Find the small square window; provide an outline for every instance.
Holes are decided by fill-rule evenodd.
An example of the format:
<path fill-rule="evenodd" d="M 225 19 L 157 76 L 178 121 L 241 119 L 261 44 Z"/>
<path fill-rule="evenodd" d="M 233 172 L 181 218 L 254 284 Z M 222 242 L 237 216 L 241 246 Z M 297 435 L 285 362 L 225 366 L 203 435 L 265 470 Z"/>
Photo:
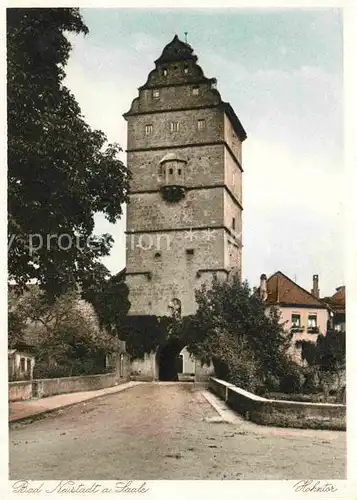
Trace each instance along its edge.
<path fill-rule="evenodd" d="M 147 124 L 145 127 L 145 133 L 146 135 L 150 135 L 152 133 L 153 129 L 153 125 L 151 124 Z"/>
<path fill-rule="evenodd" d="M 186 249 L 186 254 L 189 255 L 194 255 L 194 249 Z"/>
<path fill-rule="evenodd" d="M 153 98 L 155 99 L 159 99 L 160 97 L 160 91 L 158 90 L 153 90 Z"/>
<path fill-rule="evenodd" d="M 205 127 L 206 124 L 204 119 L 199 119 L 197 123 L 198 129 L 198 130 L 202 130 L 206 128 Z"/>
<path fill-rule="evenodd" d="M 177 132 L 179 129 L 179 122 L 171 122 L 170 127 L 171 132 Z"/>
<path fill-rule="evenodd" d="M 200 87 L 196 86 L 192 88 L 192 94 L 195 95 L 199 95 L 199 88 Z"/>

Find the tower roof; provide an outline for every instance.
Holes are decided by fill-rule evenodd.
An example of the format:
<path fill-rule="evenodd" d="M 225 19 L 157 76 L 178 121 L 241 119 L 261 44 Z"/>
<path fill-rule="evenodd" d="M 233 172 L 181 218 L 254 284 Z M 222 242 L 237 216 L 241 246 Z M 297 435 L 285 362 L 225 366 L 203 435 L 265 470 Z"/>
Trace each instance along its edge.
<path fill-rule="evenodd" d="M 194 55 L 192 47 L 188 44 L 180 40 L 176 34 L 173 39 L 170 43 L 165 46 L 161 55 L 154 63 L 163 63 L 177 61 L 187 60 L 191 59 L 196 61 L 198 57 Z"/>

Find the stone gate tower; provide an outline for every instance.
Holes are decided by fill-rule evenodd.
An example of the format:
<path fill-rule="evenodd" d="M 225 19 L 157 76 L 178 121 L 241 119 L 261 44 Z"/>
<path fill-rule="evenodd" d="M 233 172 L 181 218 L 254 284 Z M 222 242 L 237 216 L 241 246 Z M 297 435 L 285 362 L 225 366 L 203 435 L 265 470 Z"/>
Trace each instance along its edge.
<path fill-rule="evenodd" d="M 127 210 L 127 243 L 126 276 L 130 294 L 130 315 L 186 315 L 196 310 L 194 291 L 204 281 L 210 280 L 214 273 L 225 278 L 233 270 L 240 272 L 241 262 L 242 200 L 242 143 L 246 137 L 245 131 L 230 104 L 223 101 L 216 87 L 216 79 L 205 77 L 191 46 L 181 41 L 175 36 L 155 62 L 155 68 L 150 72 L 146 83 L 139 88 L 139 96 L 133 101 L 130 109 L 124 116 L 128 123 L 127 164 L 132 174 L 129 203 Z"/>

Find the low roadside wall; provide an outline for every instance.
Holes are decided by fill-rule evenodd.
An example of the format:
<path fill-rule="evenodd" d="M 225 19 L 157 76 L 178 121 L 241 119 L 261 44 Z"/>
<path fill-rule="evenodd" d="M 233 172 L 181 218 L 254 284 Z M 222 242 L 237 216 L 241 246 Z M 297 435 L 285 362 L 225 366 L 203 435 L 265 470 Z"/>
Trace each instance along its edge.
<path fill-rule="evenodd" d="M 8 392 L 8 397 L 9 401 L 17 401 L 30 399 L 32 396 L 32 381 L 31 380 L 27 381 L 15 381 L 9 383 Z"/>
<path fill-rule="evenodd" d="M 9 382 L 9 401 L 13 401 L 31 399 L 32 397 L 39 398 L 47 397 L 65 393 L 100 390 L 105 388 L 112 387 L 128 380 L 124 377 L 120 377 L 115 373 L 106 374 L 83 376 L 46 379 L 36 379 L 31 381 L 17 382 Z"/>
<path fill-rule="evenodd" d="M 37 397 L 41 398 L 66 393 L 88 391 L 103 389 L 117 385 L 119 382 L 116 373 L 112 373 L 108 374 L 93 375 L 85 376 L 69 377 L 50 379 L 38 379 L 33 381 L 33 397 Z"/>
<path fill-rule="evenodd" d="M 346 430 L 346 406 L 341 404 L 309 403 L 267 399 L 248 392 L 224 381 L 211 377 L 209 386 L 210 390 L 223 400 L 234 410 L 248 420 L 258 424 L 283 427 L 309 428 L 339 430 Z"/>

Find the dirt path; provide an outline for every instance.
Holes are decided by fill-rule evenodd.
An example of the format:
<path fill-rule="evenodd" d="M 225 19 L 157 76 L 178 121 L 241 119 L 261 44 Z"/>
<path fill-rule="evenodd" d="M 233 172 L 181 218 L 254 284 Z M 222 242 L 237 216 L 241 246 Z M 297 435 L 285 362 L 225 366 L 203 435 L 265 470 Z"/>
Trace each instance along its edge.
<path fill-rule="evenodd" d="M 191 384 L 161 384 L 140 385 L 123 392 L 99 398 L 53 413 L 42 419 L 29 424 L 13 424 L 10 433 L 10 479 L 54 480 L 59 479 L 100 479 L 104 480 L 127 479 L 282 479 L 319 478 L 341 479 L 345 478 L 345 444 L 346 434 L 342 432 L 283 429 L 262 427 L 243 421 L 233 424 L 219 422 L 218 415 L 204 397 L 200 390 L 195 390 Z"/>

